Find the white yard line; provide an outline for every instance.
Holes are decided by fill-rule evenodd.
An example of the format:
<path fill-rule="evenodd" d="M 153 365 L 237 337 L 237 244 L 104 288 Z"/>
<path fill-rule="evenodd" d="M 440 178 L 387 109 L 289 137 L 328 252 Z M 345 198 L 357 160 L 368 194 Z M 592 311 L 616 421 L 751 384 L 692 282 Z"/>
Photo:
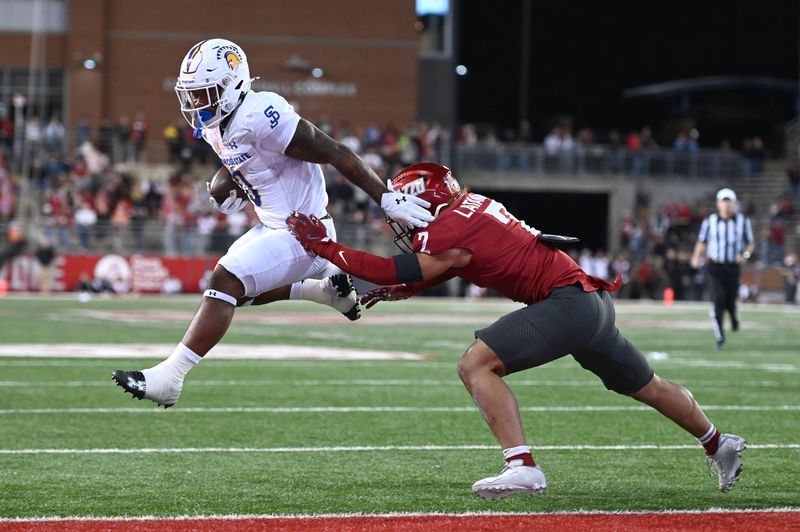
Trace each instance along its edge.
<path fill-rule="evenodd" d="M 388 367 L 374 362 L 394 362 L 393 367 L 455 368 L 456 362 L 432 361 L 430 355 L 406 352 L 373 350 L 346 347 L 330 348 L 315 346 L 288 345 L 221 344 L 209 353 L 207 361 L 217 364 L 238 361 L 262 361 L 271 367 L 280 366 L 293 367 L 297 364 L 321 364 L 333 361 L 354 363 L 350 367 Z M 61 360 L 23 360 L 28 358 L 51 359 L 151 359 L 160 360 L 175 347 L 167 344 L 0 344 L 0 366 L 80 366 L 82 361 L 69 362 Z M 677 352 L 686 353 L 686 356 L 671 356 L 665 359 L 652 361 L 656 367 L 673 366 L 770 372 L 775 373 L 800 373 L 800 364 L 782 363 L 755 363 L 736 360 L 725 360 L 698 358 L 683 350 L 679 351 L 667 350 L 670 355 Z M 574 363 L 570 358 L 565 358 L 537 368 L 536 371 L 558 369 Z"/>
<path fill-rule="evenodd" d="M 203 379 L 191 380 L 191 386 L 207 386 L 211 387 L 222 386 L 276 386 L 291 387 L 298 386 L 309 387 L 398 386 L 448 386 L 463 387 L 462 383 L 455 376 L 451 379 L 273 379 Z M 688 386 L 701 387 L 768 388 L 781 387 L 791 388 L 800 387 L 800 383 L 791 381 L 697 381 L 680 379 L 681 384 Z M 97 381 L 0 381 L 0 388 L 24 388 L 99 387 L 110 386 L 111 381 L 99 380 Z M 507 381 L 511 387 L 589 387 L 603 388 L 599 379 L 577 380 L 520 380 L 511 379 Z"/>
<path fill-rule="evenodd" d="M 780 363 L 770 363 L 756 364 L 733 360 L 713 360 L 694 358 L 680 358 L 672 357 L 667 359 L 655 361 L 656 366 L 673 365 L 702 368 L 727 369 L 755 370 L 768 372 L 787 373 L 795 373 L 800 372 L 800 365 Z"/>
<path fill-rule="evenodd" d="M 18 408 L 0 409 L 0 415 L 59 414 L 119 414 L 123 413 L 169 415 L 207 413 L 261 413 L 284 414 L 322 413 L 457 413 L 478 411 L 475 406 L 437 407 L 397 406 L 317 406 L 312 407 L 178 407 L 168 411 L 156 408 L 131 408 L 127 407 L 115 408 Z M 521 412 L 656 412 L 651 407 L 643 405 L 622 406 L 584 405 L 569 406 L 521 406 Z M 800 405 L 702 405 L 703 409 L 709 411 L 739 411 L 762 412 L 800 411 Z"/>
<path fill-rule="evenodd" d="M 261 344 L 221 344 L 210 351 L 209 356 L 217 359 L 330 360 L 423 360 L 431 357 L 424 354 L 368 349 L 293 345 Z M 104 344 L 72 343 L 56 343 L 54 344 L 0 344 L 0 356 L 11 357 L 76 358 L 108 359 L 129 358 L 163 358 L 175 348 L 173 344 L 132 343 Z"/>
<path fill-rule="evenodd" d="M 230 367 L 295 368 L 309 367 L 318 368 L 328 367 L 345 368 L 423 368 L 427 370 L 435 368 L 443 368 L 450 369 L 455 376 L 456 361 L 448 362 L 439 362 L 427 360 L 409 361 L 383 360 L 368 361 L 360 360 L 332 360 L 256 359 L 243 359 L 217 358 L 212 356 L 203 362 L 204 366 L 209 365 Z M 97 368 L 99 364 L 96 360 L 85 358 L 80 359 L 65 357 L 42 358 L 15 356 L 7 357 L 0 354 L 0 367 L 88 367 Z M 556 362 L 536 369 L 563 369 L 564 365 Z M 159 361 L 165 358 L 163 354 L 158 356 L 144 357 L 155 361 Z"/>
<path fill-rule="evenodd" d="M 343 387 L 364 386 L 368 387 L 395 386 L 448 386 L 463 387 L 462 383 L 455 377 L 449 380 L 417 379 L 302 379 L 295 380 L 287 379 L 239 380 L 191 380 L 191 386 L 207 386 L 211 387 L 222 386 L 271 386 L 292 387 L 296 386 L 309 387 Z M 99 387 L 113 385 L 110 379 L 99 381 L 0 381 L 0 388 L 22 388 Z M 603 386 L 599 380 L 573 381 L 542 380 L 540 381 L 510 381 L 511 386 L 545 386 L 584 387 L 594 385 Z"/>
<path fill-rule="evenodd" d="M 344 452 L 433 451 L 446 451 L 497 450 L 497 445 L 387 445 L 383 446 L 331 446 L 309 447 L 269 447 L 265 448 L 245 447 L 201 447 L 151 448 L 100 448 L 70 449 L 46 448 L 0 449 L 0 455 L 79 454 L 161 454 L 204 453 L 311 453 L 324 452 L 337 453 Z M 649 450 L 690 450 L 697 451 L 702 448 L 697 444 L 686 445 L 537 445 L 531 445 L 537 451 L 626 451 Z M 800 443 L 789 443 L 785 444 L 749 444 L 747 449 L 775 450 L 792 449 L 800 449 Z"/>

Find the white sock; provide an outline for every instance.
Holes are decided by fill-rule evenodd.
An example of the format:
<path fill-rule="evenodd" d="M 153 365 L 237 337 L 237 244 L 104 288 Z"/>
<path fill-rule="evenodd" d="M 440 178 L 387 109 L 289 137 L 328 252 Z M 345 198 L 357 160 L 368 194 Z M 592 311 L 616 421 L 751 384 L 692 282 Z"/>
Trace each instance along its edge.
<path fill-rule="evenodd" d="M 324 289 L 329 281 L 326 279 L 321 280 L 311 279 L 306 279 L 292 284 L 290 292 L 290 300 L 303 300 L 315 302 L 321 304 L 330 304 L 330 297 L 325 293 Z"/>
<path fill-rule="evenodd" d="M 152 369 L 158 369 L 170 376 L 178 380 L 182 381 L 186 374 L 198 363 L 203 359 L 181 342 L 176 347 L 170 356 Z"/>
<path fill-rule="evenodd" d="M 292 284 L 291 287 L 289 300 L 301 300 L 303 297 L 303 281 L 299 281 Z"/>

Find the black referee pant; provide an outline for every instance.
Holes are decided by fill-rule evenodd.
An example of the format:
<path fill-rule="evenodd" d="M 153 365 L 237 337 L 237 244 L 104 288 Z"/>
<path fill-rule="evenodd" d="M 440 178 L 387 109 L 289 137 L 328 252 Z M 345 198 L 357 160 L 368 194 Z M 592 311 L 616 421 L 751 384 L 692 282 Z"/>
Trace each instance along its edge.
<path fill-rule="evenodd" d="M 738 317 L 736 309 L 736 304 L 740 281 L 740 265 L 735 263 L 723 263 L 709 262 L 708 273 L 710 281 L 710 293 L 713 304 L 712 317 L 716 341 L 721 344 L 725 339 L 723 325 L 724 314 L 726 310 L 730 313 L 733 330 L 738 329 Z"/>

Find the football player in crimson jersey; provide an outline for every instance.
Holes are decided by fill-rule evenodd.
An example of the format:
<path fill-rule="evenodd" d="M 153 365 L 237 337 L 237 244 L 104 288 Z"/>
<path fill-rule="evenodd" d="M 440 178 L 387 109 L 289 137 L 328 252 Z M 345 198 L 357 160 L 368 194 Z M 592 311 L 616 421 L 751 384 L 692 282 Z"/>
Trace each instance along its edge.
<path fill-rule="evenodd" d="M 528 305 L 501 318 L 489 327 L 475 332 L 476 340 L 458 361 L 458 373 L 503 449 L 506 465 L 499 475 L 477 481 L 471 488 L 476 495 L 489 499 L 500 499 L 512 493 L 539 493 L 547 487 L 545 475 L 535 463 L 523 432 L 516 397 L 501 378 L 508 374 L 539 366 L 570 353 L 582 367 L 599 376 L 608 389 L 630 396 L 653 407 L 697 438 L 706 450 L 709 474 L 716 465 L 720 490 L 728 492 L 738 480 L 745 441 L 737 435 L 721 434 L 710 422 L 690 392 L 678 384 L 656 376 L 644 356 L 616 329 L 614 307 L 609 292 L 619 289 L 620 278 L 611 283 L 589 275 L 551 242 L 565 238 L 542 234 L 507 212 L 503 205 L 487 197 L 463 190 L 447 168 L 433 163 L 419 163 L 405 169 L 391 181 L 392 189 L 426 199 L 435 218 L 426 228 L 407 230 L 393 223 L 398 239 L 413 253 L 382 258 L 338 244 L 329 237 L 324 226 L 316 217 L 295 213 L 286 220 L 291 232 L 308 251 L 328 260 L 354 276 L 385 286 L 371 291 L 361 300 L 369 307 L 380 301 L 404 299 L 423 289 L 458 276 L 484 287 L 491 287 L 507 297 Z"/>

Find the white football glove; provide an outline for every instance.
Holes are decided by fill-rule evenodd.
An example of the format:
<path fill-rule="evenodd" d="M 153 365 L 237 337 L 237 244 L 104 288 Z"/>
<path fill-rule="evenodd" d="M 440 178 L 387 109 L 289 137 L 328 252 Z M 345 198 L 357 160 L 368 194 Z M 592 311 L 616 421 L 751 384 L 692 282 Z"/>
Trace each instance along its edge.
<path fill-rule="evenodd" d="M 415 196 L 396 192 L 386 192 L 381 197 L 381 206 L 387 215 L 393 220 L 407 227 L 426 227 L 429 222 L 434 220 L 433 216 L 425 207 L 430 207 L 430 203 L 422 199 Z"/>
<path fill-rule="evenodd" d="M 239 197 L 236 190 L 231 190 L 228 197 L 221 204 L 216 201 L 214 197 L 209 196 L 209 202 L 216 210 L 224 214 L 231 214 L 241 210 L 248 204 L 248 199 Z M 207 190 L 210 186 L 210 182 L 206 182 Z"/>

